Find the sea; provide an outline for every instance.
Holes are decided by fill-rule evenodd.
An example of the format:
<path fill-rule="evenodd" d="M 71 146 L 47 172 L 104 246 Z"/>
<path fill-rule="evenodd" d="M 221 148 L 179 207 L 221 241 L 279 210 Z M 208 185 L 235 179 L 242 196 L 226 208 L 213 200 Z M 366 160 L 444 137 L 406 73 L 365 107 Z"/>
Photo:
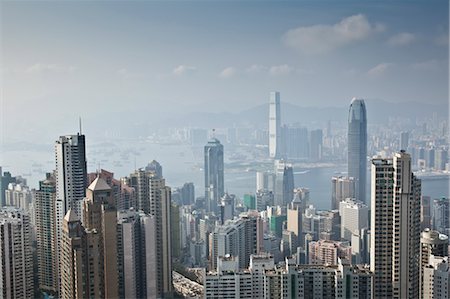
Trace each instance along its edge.
<path fill-rule="evenodd" d="M 154 143 L 143 140 L 126 140 L 111 142 L 98 142 L 91 145 L 87 142 L 88 172 L 94 172 L 99 169 L 103 169 L 113 172 L 117 178 L 129 175 L 137 168 L 143 167 L 152 160 L 156 160 L 163 166 L 163 175 L 166 180 L 166 184 L 173 188 L 182 186 L 185 182 L 192 182 L 195 186 L 196 196 L 203 196 L 204 190 L 203 154 L 201 147 L 194 148 L 186 144 L 171 143 L 167 144 Z M 4 171 L 9 171 L 14 175 L 20 175 L 27 178 L 28 185 L 32 188 L 38 188 L 39 181 L 45 179 L 45 173 L 53 171 L 55 165 L 53 144 L 49 144 L 35 149 L 17 148 L 3 150 L 0 159 L 0 164 Z M 331 180 L 333 176 L 345 174 L 347 167 L 343 164 L 316 167 L 294 167 L 294 180 L 295 186 L 309 188 L 311 203 L 318 209 L 323 210 L 330 209 L 331 203 Z M 240 198 L 247 193 L 254 193 L 256 186 L 256 169 L 260 170 L 268 164 L 261 163 L 261 167 L 232 167 L 233 163 L 228 163 L 225 153 L 225 188 L 228 193 L 233 194 Z M 432 198 L 449 197 L 449 177 L 422 179 L 422 195 L 426 195 Z M 368 169 L 367 194 L 366 198 L 370 200 L 370 170 Z"/>

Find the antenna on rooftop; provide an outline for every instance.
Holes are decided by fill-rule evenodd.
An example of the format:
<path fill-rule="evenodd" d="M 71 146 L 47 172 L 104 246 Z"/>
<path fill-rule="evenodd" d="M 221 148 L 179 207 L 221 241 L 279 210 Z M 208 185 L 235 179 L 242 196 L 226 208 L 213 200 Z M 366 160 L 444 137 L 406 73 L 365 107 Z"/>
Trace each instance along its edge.
<path fill-rule="evenodd" d="M 213 138 L 217 137 L 215 135 L 215 128 L 213 128 L 212 131 L 212 138 Z"/>
<path fill-rule="evenodd" d="M 81 115 L 79 118 L 79 134 L 82 135 L 82 124 Z"/>

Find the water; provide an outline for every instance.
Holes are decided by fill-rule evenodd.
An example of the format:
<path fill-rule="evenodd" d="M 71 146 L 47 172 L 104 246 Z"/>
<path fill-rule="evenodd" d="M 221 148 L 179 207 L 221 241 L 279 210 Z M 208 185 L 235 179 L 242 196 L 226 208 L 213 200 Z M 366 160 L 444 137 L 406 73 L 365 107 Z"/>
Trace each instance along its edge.
<path fill-rule="evenodd" d="M 166 179 L 167 185 L 174 187 L 182 186 L 185 182 L 193 182 L 196 187 L 196 196 L 204 195 L 203 148 L 191 148 L 190 146 L 177 144 L 165 145 L 132 140 L 124 142 L 108 143 L 97 143 L 87 147 L 88 171 L 93 173 L 96 169 L 101 168 L 114 172 L 116 177 L 128 176 L 136 167 L 142 167 L 155 158 L 163 167 L 163 174 Z M 39 150 L 22 150 L 6 151 L 2 152 L 2 164 L 5 171 L 9 171 L 14 175 L 25 175 L 31 188 L 38 188 L 38 181 L 45 178 L 45 173 L 53 170 L 55 164 L 53 146 L 49 145 Z M 333 167 L 313 168 L 294 168 L 295 187 L 305 187 L 310 189 L 311 202 L 319 209 L 329 209 L 331 204 L 331 177 L 346 171 L 345 166 L 341 165 Z M 256 172 L 236 169 L 228 169 L 225 164 L 225 190 L 240 197 L 247 193 L 254 193 L 256 186 Z M 422 194 L 434 198 L 449 197 L 449 180 L 445 179 L 438 180 L 422 180 Z M 370 199 L 370 173 L 368 173 L 367 199 Z"/>

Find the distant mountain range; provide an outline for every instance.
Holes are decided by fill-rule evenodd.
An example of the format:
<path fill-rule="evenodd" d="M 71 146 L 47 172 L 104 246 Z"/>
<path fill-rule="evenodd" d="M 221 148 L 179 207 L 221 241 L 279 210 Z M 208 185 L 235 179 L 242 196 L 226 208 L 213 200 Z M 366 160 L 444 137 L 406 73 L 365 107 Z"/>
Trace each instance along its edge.
<path fill-rule="evenodd" d="M 158 122 L 158 126 L 179 127 L 184 126 L 210 128 L 219 128 L 230 127 L 234 125 L 238 126 L 251 125 L 257 127 L 263 128 L 267 127 L 269 104 L 264 104 L 236 113 L 218 113 L 196 112 L 168 119 L 162 122 Z M 369 123 L 385 123 L 391 118 L 407 118 L 413 120 L 431 117 L 434 113 L 441 118 L 448 118 L 449 106 L 444 104 L 440 105 L 434 105 L 414 102 L 392 103 L 381 100 L 365 100 Z M 347 118 L 348 111 L 348 107 L 302 107 L 291 103 L 281 102 L 282 123 L 288 124 L 299 123 L 304 125 L 311 124 L 322 124 L 328 121 L 345 122 Z"/>

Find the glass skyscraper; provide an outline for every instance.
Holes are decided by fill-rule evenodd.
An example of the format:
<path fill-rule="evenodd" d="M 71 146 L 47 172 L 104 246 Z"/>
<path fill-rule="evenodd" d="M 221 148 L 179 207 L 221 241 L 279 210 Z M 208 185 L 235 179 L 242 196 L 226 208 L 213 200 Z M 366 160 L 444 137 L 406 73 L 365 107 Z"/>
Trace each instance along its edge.
<path fill-rule="evenodd" d="M 356 198 L 365 203 L 366 201 L 366 174 L 367 144 L 367 124 L 366 109 L 364 101 L 365 100 L 353 98 L 350 104 L 348 122 L 348 176 L 355 179 L 355 187 Z"/>
<path fill-rule="evenodd" d="M 204 155 L 205 163 L 204 161 L 205 181 L 205 199 L 208 211 L 213 212 L 218 212 L 218 206 L 219 200 L 224 194 L 224 157 L 223 146 L 218 139 L 214 138 L 210 140 L 204 148 Z"/>

